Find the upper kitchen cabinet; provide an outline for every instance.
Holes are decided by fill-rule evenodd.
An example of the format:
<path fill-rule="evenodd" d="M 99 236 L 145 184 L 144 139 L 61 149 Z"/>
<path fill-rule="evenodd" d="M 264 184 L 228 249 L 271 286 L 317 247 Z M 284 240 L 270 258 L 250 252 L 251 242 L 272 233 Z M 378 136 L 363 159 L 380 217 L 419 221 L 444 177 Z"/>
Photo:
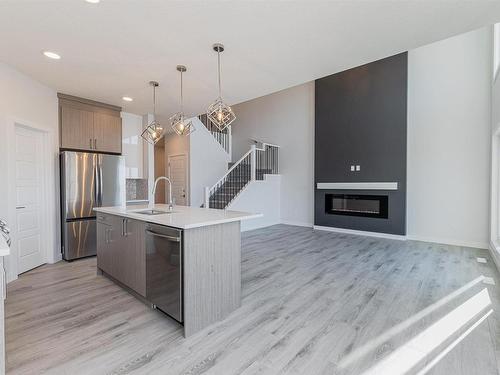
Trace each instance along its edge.
<path fill-rule="evenodd" d="M 116 116 L 103 113 L 94 113 L 94 136 L 96 142 L 94 146 L 97 151 L 101 151 L 117 153 L 122 153 L 122 125 L 121 118 Z"/>
<path fill-rule="evenodd" d="M 59 102 L 60 144 L 60 148 L 64 149 L 121 154 L 122 150 L 122 123 L 120 115 L 121 108 L 119 107 L 80 98 L 62 94 L 58 94 Z"/>
<path fill-rule="evenodd" d="M 122 146 L 122 154 L 125 158 L 126 172 L 126 178 L 145 178 L 147 175 L 143 172 L 148 169 L 144 167 L 144 152 L 143 141 L 140 135 L 142 132 L 142 124 L 143 118 L 141 116 L 125 112 L 121 112 L 123 133 Z"/>
<path fill-rule="evenodd" d="M 93 112 L 71 107 L 72 106 L 60 106 L 61 142 L 61 148 L 76 149 L 92 149 L 94 140 L 93 123 Z"/>

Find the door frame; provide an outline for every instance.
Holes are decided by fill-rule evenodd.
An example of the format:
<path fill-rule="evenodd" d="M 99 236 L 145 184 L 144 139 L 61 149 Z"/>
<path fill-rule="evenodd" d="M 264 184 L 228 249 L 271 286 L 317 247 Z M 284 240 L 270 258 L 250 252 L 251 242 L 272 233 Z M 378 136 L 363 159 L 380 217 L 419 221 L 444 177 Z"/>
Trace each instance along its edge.
<path fill-rule="evenodd" d="M 42 144 L 42 154 L 40 158 L 41 171 L 42 201 L 40 208 L 42 218 L 42 222 L 40 226 L 41 234 L 41 243 L 44 244 L 42 251 L 42 258 L 45 263 L 54 263 L 62 259 L 61 255 L 57 256 L 58 252 L 56 251 L 58 242 L 56 234 L 60 231 L 59 214 L 59 199 L 57 198 L 59 193 L 59 187 L 56 181 L 58 174 L 57 160 L 54 160 L 53 154 L 51 150 L 55 149 L 54 138 L 54 130 L 45 127 L 35 123 L 21 119 L 10 117 L 7 121 L 8 157 L 8 191 L 7 198 L 8 212 L 7 219 L 11 229 L 12 244 L 11 247 L 11 253 L 7 258 L 6 266 L 7 270 L 7 281 L 9 282 L 18 278 L 19 272 L 17 242 L 16 219 L 16 168 L 15 161 L 16 147 L 15 142 L 16 130 L 18 127 L 40 133 Z M 55 191 L 55 195 L 50 193 Z"/>
<path fill-rule="evenodd" d="M 177 153 L 173 154 L 169 154 L 167 157 L 167 175 L 169 179 L 171 174 L 170 171 L 170 158 L 173 157 L 180 156 L 184 156 L 186 161 L 185 168 L 185 179 L 186 187 L 185 191 L 186 195 L 186 206 L 190 206 L 190 196 L 189 191 L 190 193 L 189 184 L 190 186 L 189 175 L 189 162 L 188 158 L 189 158 L 188 154 L 184 153 Z M 168 197 L 168 191 L 166 191 L 166 197 Z M 167 190 L 167 185 L 166 188 Z"/>

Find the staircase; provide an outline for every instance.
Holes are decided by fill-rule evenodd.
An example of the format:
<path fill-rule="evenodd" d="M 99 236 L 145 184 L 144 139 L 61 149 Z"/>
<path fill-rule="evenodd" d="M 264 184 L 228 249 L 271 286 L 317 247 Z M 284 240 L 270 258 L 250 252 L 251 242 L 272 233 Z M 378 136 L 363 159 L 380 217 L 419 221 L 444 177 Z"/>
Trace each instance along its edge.
<path fill-rule="evenodd" d="M 279 174 L 279 146 L 266 143 L 259 143 L 261 144 L 251 146 L 250 150 L 246 153 L 235 163 L 230 163 L 230 167 L 224 176 L 211 187 L 207 187 L 205 193 L 205 200 L 204 207 L 220 209 L 225 209 L 251 181 L 263 181 L 266 174 Z"/>

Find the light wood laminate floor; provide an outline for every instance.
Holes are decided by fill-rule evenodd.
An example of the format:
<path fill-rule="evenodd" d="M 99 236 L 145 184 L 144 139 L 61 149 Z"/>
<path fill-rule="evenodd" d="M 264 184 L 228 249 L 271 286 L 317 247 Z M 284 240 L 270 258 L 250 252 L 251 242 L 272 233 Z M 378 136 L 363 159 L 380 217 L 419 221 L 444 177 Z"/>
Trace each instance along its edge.
<path fill-rule="evenodd" d="M 44 266 L 25 274 L 9 285 L 6 307 L 7 374 L 246 374 L 417 374 L 497 374 L 500 356 L 500 320 L 498 287 L 485 284 L 482 276 L 491 277 L 499 286 L 500 279 L 486 250 L 482 250 L 410 241 L 406 242 L 316 231 L 306 228 L 279 225 L 242 234 L 242 307 L 222 321 L 185 340 L 178 324 L 142 303 L 103 276 L 96 275 L 96 258 Z M 479 264 L 475 257 L 485 257 L 489 263 Z"/>

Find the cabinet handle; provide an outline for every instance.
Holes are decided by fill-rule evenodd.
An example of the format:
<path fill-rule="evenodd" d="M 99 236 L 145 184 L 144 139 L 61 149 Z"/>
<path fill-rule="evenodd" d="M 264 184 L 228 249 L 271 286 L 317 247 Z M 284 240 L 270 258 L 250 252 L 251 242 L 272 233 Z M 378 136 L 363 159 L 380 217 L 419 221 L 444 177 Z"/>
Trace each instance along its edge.
<path fill-rule="evenodd" d="M 97 141 L 98 140 L 94 139 L 94 149 L 97 149 Z"/>
<path fill-rule="evenodd" d="M 93 139 L 89 138 L 89 146 L 91 150 L 92 148 L 92 140 Z"/>
<path fill-rule="evenodd" d="M 164 238 L 170 241 L 176 242 L 180 242 L 181 240 L 181 238 L 162 234 L 154 232 L 150 230 L 146 230 L 145 232 L 153 236 Z"/>
<path fill-rule="evenodd" d="M 128 235 L 128 219 L 124 219 L 124 237 L 127 237 Z"/>

